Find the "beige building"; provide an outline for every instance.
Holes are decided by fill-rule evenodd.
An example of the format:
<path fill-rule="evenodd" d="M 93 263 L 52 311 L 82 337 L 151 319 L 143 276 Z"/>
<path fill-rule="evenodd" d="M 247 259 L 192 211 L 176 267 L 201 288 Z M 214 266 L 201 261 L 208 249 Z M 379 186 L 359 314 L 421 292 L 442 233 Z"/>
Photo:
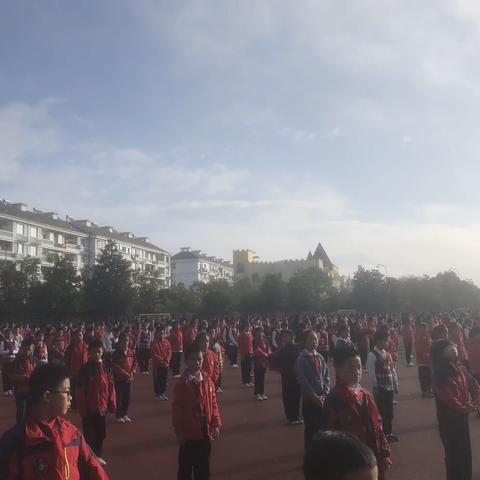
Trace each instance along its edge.
<path fill-rule="evenodd" d="M 321 243 L 319 243 L 314 253 L 309 252 L 306 259 L 284 260 L 269 262 L 264 262 L 258 261 L 258 257 L 255 251 L 249 250 L 237 250 L 233 251 L 233 262 L 235 278 L 248 278 L 255 282 L 260 281 L 261 278 L 268 274 L 279 275 L 284 281 L 288 281 L 293 275 L 299 271 L 311 268 L 327 271 L 332 279 L 333 286 L 337 288 L 341 287 L 341 278 L 337 268 L 330 260 Z"/>

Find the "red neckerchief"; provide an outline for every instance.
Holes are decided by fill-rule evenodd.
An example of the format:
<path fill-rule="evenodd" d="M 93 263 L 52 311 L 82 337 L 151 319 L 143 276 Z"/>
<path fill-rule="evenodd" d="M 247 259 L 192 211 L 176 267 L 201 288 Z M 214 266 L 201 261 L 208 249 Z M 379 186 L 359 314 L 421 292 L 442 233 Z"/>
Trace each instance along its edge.
<path fill-rule="evenodd" d="M 348 387 L 340 381 L 338 381 L 334 388 L 335 392 L 335 396 L 354 409 L 358 411 L 361 406 L 365 400 L 365 392 L 363 388 L 359 384 L 355 387 L 352 388 Z"/>

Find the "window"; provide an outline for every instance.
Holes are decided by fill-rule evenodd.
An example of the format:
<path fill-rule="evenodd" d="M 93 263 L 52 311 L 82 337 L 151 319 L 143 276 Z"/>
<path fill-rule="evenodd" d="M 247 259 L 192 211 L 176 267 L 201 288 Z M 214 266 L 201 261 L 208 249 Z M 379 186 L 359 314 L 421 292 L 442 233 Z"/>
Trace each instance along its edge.
<path fill-rule="evenodd" d="M 38 228 L 34 227 L 30 227 L 30 236 L 34 238 L 37 238 L 38 236 Z"/>
<path fill-rule="evenodd" d="M 63 244 L 64 242 L 64 236 L 62 234 L 58 234 L 57 239 L 57 244 Z"/>
<path fill-rule="evenodd" d="M 24 245 L 19 243 L 18 245 L 17 243 L 17 253 L 22 254 L 24 253 Z"/>
<path fill-rule="evenodd" d="M 106 245 L 106 241 L 104 240 L 97 240 L 97 248 L 100 249 L 104 249 Z"/>
<path fill-rule="evenodd" d="M 44 230 L 43 235 L 43 239 L 46 240 L 53 242 L 54 240 L 54 236 L 53 232 L 45 232 Z"/>
<path fill-rule="evenodd" d="M 28 248 L 28 254 L 31 256 L 37 256 L 37 247 L 33 245 L 30 245 Z"/>
<path fill-rule="evenodd" d="M 16 233 L 19 235 L 24 235 L 25 229 L 25 225 L 23 224 L 16 224 Z"/>

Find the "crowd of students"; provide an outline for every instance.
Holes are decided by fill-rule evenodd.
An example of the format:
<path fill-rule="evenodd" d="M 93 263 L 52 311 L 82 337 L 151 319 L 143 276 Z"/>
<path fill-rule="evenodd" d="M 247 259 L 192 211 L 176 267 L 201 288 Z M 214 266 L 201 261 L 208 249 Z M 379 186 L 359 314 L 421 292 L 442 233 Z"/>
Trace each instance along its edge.
<path fill-rule="evenodd" d="M 480 317 L 448 315 L 408 316 L 318 315 L 273 321 L 259 317 L 205 321 L 168 321 L 157 323 L 76 324 L 40 327 L 6 325 L 0 329 L 0 355 L 2 359 L 2 382 L 4 395 L 14 396 L 17 409 L 17 425 L 3 436 L 0 445 L 0 478 L 31 478 L 47 470 L 60 472 L 64 475 L 43 478 L 106 478 L 102 449 L 106 434 L 106 415 L 111 412 L 119 424 L 132 422 L 129 411 L 133 381 L 137 373 L 152 376 L 153 398 L 167 403 L 169 370 L 175 382 L 171 404 L 173 429 L 179 444 L 178 479 L 209 479 L 211 440 L 218 438 L 222 424 L 216 396 L 222 393 L 222 377 L 226 360 L 233 369 L 240 367 L 239 381 L 244 389 L 253 388 L 254 401 L 266 401 L 265 378 L 269 370 L 280 372 L 286 425 L 304 425 L 306 479 L 343 477 L 315 477 L 319 462 L 331 462 L 331 457 L 311 453 L 326 450 L 329 443 L 347 451 L 357 447 L 359 458 L 351 463 L 383 480 L 392 462 L 389 444 L 400 440 L 393 432 L 395 395 L 399 392 L 397 372 L 399 340 L 403 340 L 406 366 L 413 367 L 413 352 L 418 366 L 419 387 L 424 398 L 434 397 L 441 438 L 445 451 L 447 480 L 470 480 L 473 473 L 468 418 L 471 412 L 478 412 L 480 397 Z M 52 441 L 56 448 L 52 458 L 39 457 L 24 445 Z M 83 435 L 63 417 L 69 408 L 80 413 Z M 372 388 L 372 395 L 360 383 L 365 372 Z M 345 434 L 318 434 L 326 431 L 341 431 Z"/>

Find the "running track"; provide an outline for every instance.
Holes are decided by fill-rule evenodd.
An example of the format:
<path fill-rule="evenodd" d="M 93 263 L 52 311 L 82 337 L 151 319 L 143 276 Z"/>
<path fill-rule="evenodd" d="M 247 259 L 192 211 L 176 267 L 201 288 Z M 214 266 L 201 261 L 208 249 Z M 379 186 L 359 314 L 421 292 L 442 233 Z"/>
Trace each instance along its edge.
<path fill-rule="evenodd" d="M 302 480 L 301 467 L 303 444 L 303 427 L 290 427 L 284 425 L 279 376 L 276 372 L 267 372 L 266 393 L 270 399 L 263 402 L 254 401 L 252 389 L 245 390 L 240 387 L 240 371 L 226 366 L 224 373 L 224 394 L 218 395 L 224 427 L 220 439 L 213 443 L 211 464 L 212 470 L 212 479 L 245 480 Z M 135 381 L 132 404 L 129 414 L 133 420 L 132 424 L 117 425 L 110 417 L 105 445 L 104 457 L 108 462 L 107 472 L 112 480 L 151 479 L 172 480 L 176 479 L 177 449 L 172 432 L 170 418 L 170 403 L 155 401 L 152 394 L 151 376 L 138 375 Z M 389 480 L 421 480 L 445 478 L 443 462 L 443 452 L 437 430 L 433 400 L 420 398 L 416 368 L 399 368 L 400 392 L 395 412 L 394 431 L 400 438 L 400 442 L 392 447 L 394 464 L 388 476 Z M 14 401 L 7 397 L 0 397 L 0 431 L 4 431 L 11 424 L 14 417 Z M 475 455 L 480 446 L 480 420 L 472 418 L 471 429 L 474 458 L 474 479 L 480 479 L 480 461 Z M 78 423 L 78 417 L 72 414 L 71 420 Z"/>

